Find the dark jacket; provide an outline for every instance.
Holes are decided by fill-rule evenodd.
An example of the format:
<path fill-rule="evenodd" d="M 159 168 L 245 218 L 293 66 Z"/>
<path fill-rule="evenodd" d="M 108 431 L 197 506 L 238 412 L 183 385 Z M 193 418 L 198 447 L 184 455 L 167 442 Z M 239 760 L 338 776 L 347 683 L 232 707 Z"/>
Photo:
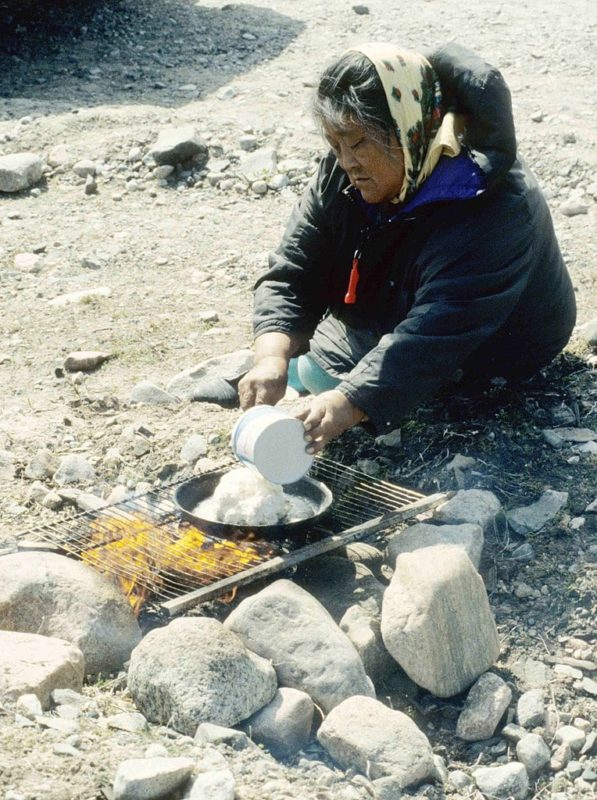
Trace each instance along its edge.
<path fill-rule="evenodd" d="M 559 251 L 547 205 L 532 175 L 517 158 L 509 92 L 499 72 L 458 46 L 450 45 L 430 56 L 451 108 L 466 115 L 467 127 L 464 152 L 454 160 L 444 156 L 430 177 L 401 207 L 385 208 L 366 205 L 330 152 L 295 208 L 279 248 L 270 257 L 270 268 L 255 284 L 254 336 L 273 330 L 312 336 L 311 354 L 326 370 L 343 378 L 338 388 L 358 407 L 366 412 L 378 433 L 395 428 L 402 417 L 460 373 L 525 376 L 549 362 L 566 345 L 575 321 L 574 293 Z M 355 305 L 344 304 L 353 255 L 361 249 L 360 278 Z"/>

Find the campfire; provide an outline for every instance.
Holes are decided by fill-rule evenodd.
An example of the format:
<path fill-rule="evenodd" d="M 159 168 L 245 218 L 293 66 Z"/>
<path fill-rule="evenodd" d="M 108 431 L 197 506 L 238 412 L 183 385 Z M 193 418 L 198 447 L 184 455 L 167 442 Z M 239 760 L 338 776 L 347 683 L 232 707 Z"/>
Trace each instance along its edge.
<path fill-rule="evenodd" d="M 106 513 L 89 524 L 88 547 L 80 553 L 81 559 L 97 569 L 115 575 L 137 615 L 150 595 L 160 592 L 168 579 L 176 581 L 182 588 L 192 589 L 200 585 L 206 585 L 224 576 L 237 573 L 273 554 L 275 549 L 267 542 L 216 540 L 189 524 L 178 520 L 159 525 L 149 517 L 138 513 L 119 518 Z"/>
<path fill-rule="evenodd" d="M 99 571 L 116 578 L 137 615 L 148 601 L 159 601 L 162 608 L 172 615 L 180 613 L 198 603 L 230 593 L 239 586 L 295 566 L 303 561 L 387 529 L 445 500 L 444 494 L 428 496 L 367 475 L 353 468 L 319 457 L 309 475 L 328 486 L 333 495 L 333 503 L 325 517 L 299 537 L 280 541 L 258 533 L 239 529 L 224 536 L 202 530 L 182 515 L 173 498 L 179 483 L 58 523 L 22 533 L 18 537 L 50 544 L 56 549 L 78 558 Z M 208 474 L 217 477 L 227 470 L 221 469 Z"/>

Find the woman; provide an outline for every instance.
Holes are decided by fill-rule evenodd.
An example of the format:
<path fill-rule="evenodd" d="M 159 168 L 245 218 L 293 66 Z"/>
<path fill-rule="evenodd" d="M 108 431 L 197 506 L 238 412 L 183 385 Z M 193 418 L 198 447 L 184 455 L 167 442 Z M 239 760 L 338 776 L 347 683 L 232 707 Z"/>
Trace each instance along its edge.
<path fill-rule="evenodd" d="M 282 242 L 255 288 L 254 334 L 255 366 L 238 384 L 241 407 L 277 402 L 285 393 L 290 360 L 302 353 L 297 371 L 304 386 L 315 395 L 299 415 L 308 431 L 309 451 L 316 452 L 348 428 L 366 419 L 378 434 L 390 432 L 419 403 L 464 375 L 528 378 L 548 362 L 566 345 L 575 322 L 575 296 L 557 244 L 547 206 L 530 172 L 518 161 L 509 93 L 500 73 L 461 47 L 451 44 L 427 58 L 386 44 L 369 44 L 347 52 L 322 73 L 313 109 L 331 149 L 293 213 Z"/>

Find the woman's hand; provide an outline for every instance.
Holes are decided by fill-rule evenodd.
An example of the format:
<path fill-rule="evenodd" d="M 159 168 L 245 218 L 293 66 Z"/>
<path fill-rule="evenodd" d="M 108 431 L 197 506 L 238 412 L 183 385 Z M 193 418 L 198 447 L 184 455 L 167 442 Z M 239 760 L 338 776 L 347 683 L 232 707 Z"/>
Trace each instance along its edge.
<path fill-rule="evenodd" d="M 355 406 L 338 390 L 330 390 L 314 397 L 307 408 L 294 416 L 303 421 L 307 432 L 306 441 L 310 442 L 306 452 L 315 453 L 320 452 L 328 442 L 335 438 L 349 428 L 366 419 L 366 414 Z"/>
<path fill-rule="evenodd" d="M 287 384 L 288 368 L 288 358 L 272 355 L 261 358 L 255 365 L 239 382 L 238 386 L 240 405 L 243 410 L 262 404 L 274 405 L 284 396 Z"/>

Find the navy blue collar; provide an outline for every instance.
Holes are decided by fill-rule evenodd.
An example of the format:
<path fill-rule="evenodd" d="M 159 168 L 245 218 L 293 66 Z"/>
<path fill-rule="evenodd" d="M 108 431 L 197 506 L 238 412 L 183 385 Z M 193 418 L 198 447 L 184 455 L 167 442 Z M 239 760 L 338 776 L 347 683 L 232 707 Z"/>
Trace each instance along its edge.
<path fill-rule="evenodd" d="M 346 193 L 355 200 L 364 213 L 369 225 L 375 226 L 404 218 L 422 206 L 430 203 L 471 199 L 483 193 L 487 187 L 487 181 L 482 171 L 464 150 L 456 157 L 441 156 L 433 172 L 414 194 L 405 202 L 399 205 L 390 203 L 374 204 L 367 203 L 355 187 L 349 186 Z"/>

